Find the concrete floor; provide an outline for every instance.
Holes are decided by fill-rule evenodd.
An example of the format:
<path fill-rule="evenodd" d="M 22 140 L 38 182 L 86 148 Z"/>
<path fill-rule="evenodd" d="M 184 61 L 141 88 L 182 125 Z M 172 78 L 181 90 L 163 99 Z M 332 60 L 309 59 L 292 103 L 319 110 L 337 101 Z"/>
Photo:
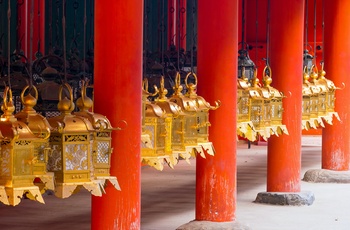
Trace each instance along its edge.
<path fill-rule="evenodd" d="M 346 230 L 350 229 L 350 184 L 318 184 L 301 182 L 302 191 L 312 191 L 315 196 L 315 202 L 310 206 L 293 207 L 289 206 L 277 206 L 252 203 L 258 193 L 266 190 L 266 145 L 253 145 L 248 149 L 246 143 L 239 143 L 237 153 L 237 205 L 236 216 L 238 222 L 248 225 L 251 229 L 258 230 Z M 194 219 L 195 211 L 195 160 L 192 160 L 190 165 L 183 161 L 178 164 L 174 170 L 167 167 L 161 172 L 149 167 L 142 167 L 141 230 L 172 230 Z M 44 196 L 45 205 L 28 200 L 22 200 L 18 206 L 12 207 L 0 204 L 0 230 L 58 230 L 67 229 L 86 230 L 90 229 L 90 194 L 83 191 L 67 199 L 59 199 L 53 196 Z M 302 162 L 301 179 L 307 169 L 320 169 L 321 155 L 321 137 L 304 136 L 302 143 Z"/>

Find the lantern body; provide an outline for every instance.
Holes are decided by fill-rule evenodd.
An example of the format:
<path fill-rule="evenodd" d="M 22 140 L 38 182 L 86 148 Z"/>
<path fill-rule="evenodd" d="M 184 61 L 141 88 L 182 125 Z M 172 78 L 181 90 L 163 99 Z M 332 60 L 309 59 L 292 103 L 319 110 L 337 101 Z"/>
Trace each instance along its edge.
<path fill-rule="evenodd" d="M 92 195 L 101 196 L 102 192 L 100 186 L 94 179 L 92 158 L 93 138 L 94 129 L 88 119 L 71 114 L 75 106 L 72 100 L 72 92 L 71 87 L 67 84 L 60 86 L 60 91 L 58 108 L 61 113 L 59 116 L 49 118 L 48 121 L 52 128 L 50 139 L 50 143 L 51 151 L 48 158 L 48 170 L 54 172 L 56 181 L 55 194 L 57 197 L 64 198 L 71 196 L 75 191 L 83 187 L 92 193 Z M 70 91 L 70 99 L 66 98 L 62 99 L 62 91 L 64 86 Z"/>
<path fill-rule="evenodd" d="M 37 159 L 34 155 L 34 146 L 33 142 L 38 140 L 38 139 L 24 122 L 18 121 L 13 114 L 15 108 L 12 102 L 12 91 L 6 86 L 4 93 L 4 99 L 2 107 L 3 114 L 0 119 L 0 129 L 3 136 L 0 140 L 1 141 L 0 172 L 0 186 L 5 188 L 6 196 L 3 196 L 3 192 L 1 192 L 0 201 L 6 204 L 12 205 L 14 206 L 18 204 L 23 194 L 28 193 L 32 196 L 27 198 L 34 199 L 42 203 L 44 203 L 39 187 L 33 184 L 36 175 L 34 174 L 35 170 L 35 166 Z"/>

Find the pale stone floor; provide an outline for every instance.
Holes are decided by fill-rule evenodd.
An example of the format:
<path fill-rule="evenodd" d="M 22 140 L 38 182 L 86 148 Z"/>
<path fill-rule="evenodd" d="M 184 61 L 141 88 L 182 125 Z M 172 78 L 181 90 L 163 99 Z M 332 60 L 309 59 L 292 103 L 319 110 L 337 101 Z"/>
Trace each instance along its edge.
<path fill-rule="evenodd" d="M 258 193 L 266 191 L 266 145 L 252 145 L 249 150 L 246 143 L 239 143 L 237 151 L 237 195 L 236 220 L 256 230 L 350 230 L 350 184 L 320 184 L 301 182 L 302 191 L 310 191 L 314 193 L 315 199 L 313 205 L 293 207 L 289 206 L 278 206 L 252 203 Z M 191 165 L 182 160 L 174 169 L 166 168 L 161 172 L 149 167 L 142 167 L 141 230 L 172 230 L 194 219 L 195 211 L 195 160 L 191 160 Z M 89 193 L 81 192 L 66 199 L 59 199 L 52 195 L 44 197 L 46 203 L 45 205 L 29 200 L 22 200 L 18 206 L 11 207 L 0 204 L 0 230 L 59 230 L 63 229 L 68 230 L 74 229 L 81 230 L 90 229 L 90 213 L 91 201 Z M 302 160 L 301 179 L 307 169 L 319 169 L 321 164 L 321 137 L 304 136 L 302 143 Z"/>

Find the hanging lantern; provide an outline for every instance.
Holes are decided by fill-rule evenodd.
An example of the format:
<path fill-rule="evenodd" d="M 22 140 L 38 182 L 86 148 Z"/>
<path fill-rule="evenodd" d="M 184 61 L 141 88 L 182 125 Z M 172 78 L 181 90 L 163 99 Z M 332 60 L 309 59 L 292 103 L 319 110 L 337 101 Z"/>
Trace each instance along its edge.
<path fill-rule="evenodd" d="M 144 100 L 143 101 L 145 110 L 144 113 L 144 128 L 143 133 L 147 134 L 150 138 L 150 142 L 149 146 L 141 145 L 141 157 L 142 163 L 149 165 L 159 170 L 163 170 L 164 166 L 163 165 L 164 161 L 167 157 L 167 154 L 165 152 L 166 139 L 168 134 L 166 128 L 166 114 L 164 110 L 157 105 L 152 103 L 147 99 L 147 95 L 151 94 L 144 88 L 143 91 L 144 97 L 143 95 Z M 143 87 L 148 86 L 145 82 Z M 168 163 L 170 160 L 168 158 Z"/>
<path fill-rule="evenodd" d="M 309 85 L 312 94 L 310 96 L 310 123 L 314 123 L 316 127 L 320 126 L 324 127 L 324 125 L 322 119 L 319 115 L 320 105 L 320 97 L 319 97 L 321 90 L 318 85 L 317 83 L 317 79 L 318 75 L 316 70 L 315 72 L 315 68 L 313 65 L 311 69 L 312 70 L 310 76 L 311 79 Z"/>
<path fill-rule="evenodd" d="M 310 128 L 316 128 L 315 124 L 314 122 L 310 122 L 310 102 L 312 93 L 310 88 L 309 86 L 310 84 L 309 79 L 310 77 L 307 70 L 307 69 L 306 65 L 304 68 L 303 75 L 302 96 L 303 94 L 302 103 L 302 129 L 308 130 Z"/>
<path fill-rule="evenodd" d="M 72 90 L 70 86 L 66 83 L 60 87 L 58 109 L 62 113 L 58 116 L 49 118 L 48 121 L 52 128 L 53 129 L 50 136 L 50 141 L 51 151 L 48 160 L 48 170 L 54 172 L 56 181 L 55 194 L 57 197 L 64 198 L 68 197 L 83 187 L 92 193 L 92 195 L 101 196 L 102 192 L 98 184 L 93 179 L 94 176 L 92 172 L 93 168 L 91 148 L 93 143 L 93 132 L 95 131 L 90 122 L 85 118 L 71 114 L 74 109 Z M 70 99 L 62 98 L 63 87 L 69 90 Z"/>
<path fill-rule="evenodd" d="M 86 95 L 86 91 L 88 82 L 82 81 L 81 92 L 81 97 L 77 99 L 76 104 L 79 109 L 79 112 L 74 112 L 73 115 L 79 116 L 84 118 L 88 120 L 92 125 L 94 129 L 93 134 L 92 157 L 92 167 L 91 167 L 94 180 L 99 184 L 101 189 L 104 191 L 104 187 L 107 179 L 108 179 L 117 190 L 121 190 L 118 182 L 116 177 L 110 175 L 111 157 L 113 150 L 111 146 L 111 136 L 113 128 L 110 123 L 106 116 L 88 111 L 93 107 L 93 101 Z"/>
<path fill-rule="evenodd" d="M 2 194 L 1 192 L 0 201 L 6 204 L 15 205 L 19 204 L 21 197 L 26 193 L 32 194 L 29 198 L 35 199 L 41 203 L 44 203 L 39 187 L 33 184 L 36 175 L 33 174 L 36 170 L 37 157 L 35 156 L 34 143 L 35 141 L 39 141 L 39 138 L 34 135 L 26 124 L 16 119 L 13 113 L 15 109 L 12 99 L 12 90 L 7 86 L 4 91 L 2 110 L 3 114 L 0 119 L 0 129 L 3 136 L 1 139 L 0 175 L 0 186 L 5 187 L 7 197 Z"/>
<path fill-rule="evenodd" d="M 332 125 L 333 116 L 335 116 L 340 122 L 340 119 L 338 113 L 334 111 L 335 91 L 338 88 L 334 85 L 333 81 L 330 80 L 325 77 L 326 73 L 324 70 L 324 63 L 322 63 L 322 67 L 319 73 L 318 83 L 323 86 L 327 89 L 322 90 L 325 91 L 325 109 L 326 111 L 322 118 L 329 124 Z"/>
<path fill-rule="evenodd" d="M 185 81 L 187 92 L 184 97 L 193 101 L 193 103 L 196 107 L 196 124 L 191 127 L 197 131 L 193 134 L 197 137 L 197 144 L 196 153 L 200 155 L 205 158 L 205 152 L 210 155 L 214 155 L 214 148 L 212 144 L 209 140 L 209 128 L 210 124 L 209 119 L 209 110 L 215 110 L 219 108 L 222 102 L 218 101 L 215 101 L 215 106 L 211 106 L 203 97 L 197 95 L 196 91 L 197 87 L 198 80 L 196 74 L 190 71 L 186 76 Z M 188 83 L 188 77 L 193 76 L 195 83 Z"/>
<path fill-rule="evenodd" d="M 158 105 L 166 114 L 165 123 L 166 133 L 168 134 L 165 139 L 165 151 L 168 156 L 166 160 L 168 164 L 171 168 L 178 163 L 179 157 L 179 151 L 185 151 L 185 149 L 180 149 L 183 145 L 183 141 L 180 134 L 183 130 L 183 123 L 184 115 L 181 109 L 178 105 L 173 102 L 170 102 L 166 96 L 168 92 L 164 85 L 164 78 L 162 75 L 160 83 L 159 91 L 156 86 L 156 91 L 159 95 L 159 97 L 155 99 L 154 104 Z M 176 151 L 173 147 L 177 147 Z"/>
<path fill-rule="evenodd" d="M 253 124 L 251 120 L 250 119 L 250 105 L 249 84 L 248 79 L 245 75 L 245 69 L 243 66 L 243 72 L 242 77 L 237 79 L 237 96 L 238 100 L 237 109 L 237 134 L 242 137 L 246 138 L 250 141 L 256 141 L 257 134 Z"/>
<path fill-rule="evenodd" d="M 285 125 L 282 124 L 283 102 L 282 104 L 283 95 L 281 92 L 269 85 L 272 83 L 272 72 L 270 66 L 266 66 L 264 69 L 263 74 L 263 82 L 264 86 L 263 88 L 267 90 L 269 92 L 270 96 L 270 104 L 268 108 L 270 112 L 264 112 L 270 114 L 265 117 L 271 116 L 267 119 L 270 119 L 270 125 L 272 132 L 278 136 L 278 134 L 289 134 L 287 129 Z M 266 74 L 267 70 L 268 70 L 269 75 Z"/>
<path fill-rule="evenodd" d="M 27 85 L 22 91 L 20 96 L 24 108 L 18 113 L 14 116 L 18 119 L 17 120 L 27 124 L 32 133 L 38 138 L 33 141 L 34 149 L 34 156 L 36 160 L 33 165 L 33 174 L 38 176 L 42 183 L 38 185 L 41 187 L 42 191 L 48 190 L 54 190 L 54 174 L 47 172 L 46 163 L 47 165 L 48 154 L 50 150 L 49 141 L 50 131 L 51 127 L 45 117 L 39 114 L 32 108 L 36 105 L 38 97 L 38 92 L 36 86 L 31 86 L 35 93 L 34 97 L 29 93 L 24 97 L 25 91 L 31 89 Z"/>
<path fill-rule="evenodd" d="M 238 60 L 238 77 L 241 78 L 242 78 L 245 73 L 245 77 L 247 77 L 249 82 L 254 76 L 255 66 L 254 62 L 250 59 L 247 49 L 242 49 L 237 52 L 239 53 Z"/>
<path fill-rule="evenodd" d="M 255 70 L 254 75 L 254 77 L 251 82 L 252 87 L 249 87 L 250 103 L 250 118 L 258 134 L 266 141 L 270 136 L 270 123 L 271 115 L 270 117 L 269 98 L 270 96 L 267 90 L 262 90 L 260 86 L 259 85 L 259 80 L 257 77 L 257 70 Z"/>
<path fill-rule="evenodd" d="M 303 55 L 303 68 L 307 67 L 306 68 L 306 70 L 309 74 L 310 73 L 313 65 L 313 59 L 314 59 L 313 55 L 311 55 L 307 49 L 305 49 Z"/>
<path fill-rule="evenodd" d="M 187 97 L 182 94 L 183 87 L 181 84 L 181 78 L 179 73 L 177 72 L 175 79 L 174 91 L 173 95 L 168 99 L 178 105 L 184 113 L 184 124 L 183 122 L 184 131 L 179 130 L 179 134 L 184 135 L 181 137 L 186 147 L 186 153 L 180 153 L 180 156 L 185 159 L 189 159 L 191 156 L 195 158 L 197 152 L 196 148 L 199 148 L 198 144 L 197 127 L 197 107 L 195 101 Z"/>

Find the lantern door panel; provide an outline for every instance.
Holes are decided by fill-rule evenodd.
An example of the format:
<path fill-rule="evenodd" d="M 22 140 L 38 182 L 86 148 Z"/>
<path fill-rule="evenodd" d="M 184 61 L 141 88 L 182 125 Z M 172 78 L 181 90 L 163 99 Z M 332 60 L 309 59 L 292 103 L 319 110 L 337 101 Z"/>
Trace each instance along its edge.
<path fill-rule="evenodd" d="M 184 125 L 183 118 L 173 118 L 172 129 L 172 147 L 173 151 L 185 151 L 184 140 Z"/>

